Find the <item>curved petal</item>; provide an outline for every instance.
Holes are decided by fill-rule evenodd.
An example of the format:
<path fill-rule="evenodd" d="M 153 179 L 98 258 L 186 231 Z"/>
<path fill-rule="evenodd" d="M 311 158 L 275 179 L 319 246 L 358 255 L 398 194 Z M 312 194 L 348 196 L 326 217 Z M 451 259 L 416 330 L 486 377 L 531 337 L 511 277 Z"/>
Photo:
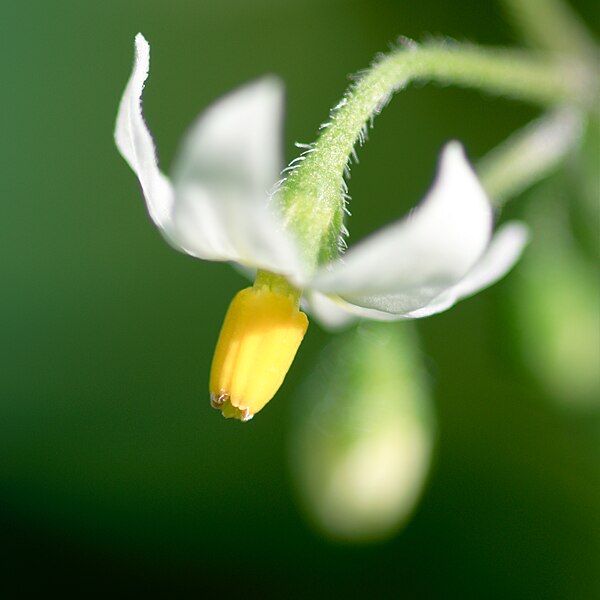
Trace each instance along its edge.
<path fill-rule="evenodd" d="M 138 33 L 135 39 L 135 57 L 133 70 L 126 87 L 119 107 L 114 134 L 116 144 L 121 154 L 136 174 L 140 182 L 150 216 L 154 222 L 173 244 L 168 231 L 171 225 L 171 212 L 173 204 L 173 190 L 169 181 L 159 169 L 154 143 L 142 116 L 141 101 L 142 93 L 149 68 L 149 46 L 142 34 Z"/>
<path fill-rule="evenodd" d="M 421 307 L 407 311 L 398 310 L 397 298 L 393 296 L 389 298 L 380 298 L 378 304 L 384 309 L 375 309 L 353 304 L 339 300 L 334 301 L 338 307 L 356 316 L 366 318 L 385 321 L 424 318 L 447 310 L 460 300 L 488 287 L 503 277 L 514 265 L 521 255 L 528 240 L 528 229 L 524 224 L 517 222 L 509 222 L 502 226 L 494 236 L 488 248 L 480 259 L 464 278 Z"/>
<path fill-rule="evenodd" d="M 368 308 L 347 302 L 339 296 L 331 295 L 325 295 L 315 291 L 314 294 L 319 294 L 321 298 L 329 301 L 325 311 L 321 311 L 314 313 L 321 322 L 327 327 L 334 329 L 341 327 L 345 324 L 337 310 L 341 311 L 347 314 L 348 322 L 354 318 L 361 318 L 380 321 L 391 321 L 406 320 L 412 318 L 404 314 L 395 314 L 376 309 Z M 314 310 L 315 309 L 309 305 Z"/>
<path fill-rule="evenodd" d="M 426 306 L 410 313 L 409 318 L 420 318 L 443 312 L 460 300 L 473 295 L 483 289 L 488 287 L 503 277 L 514 265 L 520 257 L 528 241 L 529 234 L 526 226 L 518 222 L 509 222 L 498 229 L 484 255 L 462 280 L 436 298 Z"/>
<path fill-rule="evenodd" d="M 343 328 L 350 324 L 356 318 L 345 306 L 334 299 L 326 296 L 318 292 L 307 292 L 305 296 L 306 310 L 310 315 L 318 320 L 326 329 L 333 330 L 338 330 Z"/>
<path fill-rule="evenodd" d="M 454 141 L 444 147 L 436 180 L 422 203 L 408 217 L 381 230 L 349 250 L 341 261 L 318 272 L 311 286 L 319 291 L 338 294 L 350 302 L 368 308 L 396 313 L 406 313 L 421 307 L 464 276 L 480 257 L 489 242 L 493 217 L 492 206 L 467 160 L 460 144 Z"/>
<path fill-rule="evenodd" d="M 270 199 L 270 192 L 278 178 L 282 162 L 281 141 L 281 124 L 283 109 L 283 87 L 276 78 L 267 77 L 236 90 L 218 101 L 203 113 L 189 131 L 177 158 L 173 178 L 175 183 L 176 195 L 173 218 L 179 242 L 188 253 L 210 260 L 234 260 L 248 266 L 263 268 L 287 274 L 298 273 L 297 253 L 292 241 L 286 234 L 276 209 Z"/>

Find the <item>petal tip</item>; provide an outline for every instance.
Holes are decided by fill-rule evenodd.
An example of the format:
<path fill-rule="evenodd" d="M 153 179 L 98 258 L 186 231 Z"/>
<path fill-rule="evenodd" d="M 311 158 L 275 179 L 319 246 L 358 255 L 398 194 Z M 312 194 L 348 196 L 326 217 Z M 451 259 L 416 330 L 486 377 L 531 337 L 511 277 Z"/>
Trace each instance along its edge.
<path fill-rule="evenodd" d="M 272 90 L 277 91 L 281 90 L 283 87 L 283 83 L 282 79 L 278 76 L 272 73 L 268 73 L 259 77 L 248 85 L 254 85 L 259 86 L 263 86 L 267 89 L 271 88 Z"/>
<path fill-rule="evenodd" d="M 150 47 L 148 42 L 141 32 L 136 34 L 134 41 L 135 48 L 136 54 L 136 59 L 139 63 L 148 65 L 149 59 Z"/>
<path fill-rule="evenodd" d="M 451 140 L 443 146 L 440 157 L 440 165 L 439 169 L 441 172 L 446 171 L 453 171 L 466 169 L 474 175 L 474 172 L 470 162 L 467 156 L 466 150 L 461 142 L 456 140 Z"/>
<path fill-rule="evenodd" d="M 447 154 L 460 156 L 462 157 L 466 157 L 466 152 L 463 144 L 458 140 L 451 140 L 446 142 L 442 150 L 443 155 Z"/>
<path fill-rule="evenodd" d="M 284 92 L 284 85 L 282 80 L 274 74 L 266 74 L 248 83 L 239 90 L 246 93 L 247 100 L 251 98 L 256 100 L 261 103 L 265 101 L 273 103 L 273 110 L 277 104 L 282 103 Z"/>
<path fill-rule="evenodd" d="M 524 222 L 518 221 L 509 221 L 502 225 L 497 231 L 496 236 L 501 235 L 508 241 L 509 240 L 512 247 L 517 255 L 518 257 L 531 240 L 531 232 L 529 227 Z"/>

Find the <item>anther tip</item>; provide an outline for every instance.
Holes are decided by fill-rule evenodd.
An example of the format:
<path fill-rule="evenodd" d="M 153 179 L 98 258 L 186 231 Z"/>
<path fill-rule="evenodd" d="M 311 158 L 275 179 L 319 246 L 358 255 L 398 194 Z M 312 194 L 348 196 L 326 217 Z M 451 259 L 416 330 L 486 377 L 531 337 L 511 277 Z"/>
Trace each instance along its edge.
<path fill-rule="evenodd" d="M 210 392 L 210 403 L 213 408 L 220 411 L 225 418 L 234 418 L 244 422 L 248 422 L 254 417 L 254 413 L 250 412 L 250 408 L 240 409 L 230 404 L 230 394 L 222 391 L 220 393 Z"/>
<path fill-rule="evenodd" d="M 247 422 L 251 420 L 254 416 L 254 414 L 250 412 L 251 411 L 247 408 L 243 411 L 243 415 L 242 415 L 240 420 L 243 422 Z"/>
<path fill-rule="evenodd" d="M 229 394 L 223 392 L 219 394 L 212 392 L 210 394 L 210 402 L 211 406 L 215 409 L 220 410 L 225 402 L 229 399 Z"/>

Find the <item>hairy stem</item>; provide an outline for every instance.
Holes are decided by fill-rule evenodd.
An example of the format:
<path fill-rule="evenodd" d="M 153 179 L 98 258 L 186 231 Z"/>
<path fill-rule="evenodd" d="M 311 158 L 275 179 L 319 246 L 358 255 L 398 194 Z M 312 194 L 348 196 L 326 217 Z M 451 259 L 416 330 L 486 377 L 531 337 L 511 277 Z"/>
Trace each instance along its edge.
<path fill-rule="evenodd" d="M 318 139 L 299 160 L 281 187 L 278 197 L 289 227 L 300 240 L 310 240 L 304 246 L 305 260 L 315 266 L 336 257 L 339 237 L 343 226 L 344 190 L 344 172 L 357 140 L 362 140 L 367 125 L 387 103 L 393 93 L 402 89 L 413 81 L 452 84 L 538 104 L 545 107 L 560 105 L 588 106 L 596 95 L 596 79 L 584 66 L 571 62 L 567 63 L 528 52 L 508 50 L 486 49 L 468 45 L 450 44 L 437 44 L 424 46 L 408 45 L 380 58 L 355 83 L 332 113 L 330 122 L 323 128 Z"/>

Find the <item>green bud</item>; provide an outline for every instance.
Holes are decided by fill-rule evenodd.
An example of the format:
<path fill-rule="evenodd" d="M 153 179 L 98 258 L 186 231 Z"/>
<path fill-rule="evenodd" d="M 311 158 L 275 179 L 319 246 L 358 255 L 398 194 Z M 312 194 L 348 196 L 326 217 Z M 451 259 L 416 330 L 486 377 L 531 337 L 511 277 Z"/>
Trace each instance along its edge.
<path fill-rule="evenodd" d="M 600 291 L 598 287 L 597 267 L 581 250 L 569 230 L 567 212 L 561 205 L 542 205 L 533 198 L 533 206 L 539 207 L 530 220 L 534 230 L 533 241 L 520 267 L 520 277 L 513 279 L 512 305 L 523 361 L 548 394 L 557 404 L 570 409 L 587 409 L 600 406 Z"/>
<path fill-rule="evenodd" d="M 316 527 L 328 536 L 342 541 L 357 542 L 376 541 L 393 535 L 410 516 L 422 492 L 430 466 L 434 441 L 434 415 L 414 331 L 409 324 L 367 323 L 339 338 L 328 348 L 302 392 L 292 449 L 292 461 L 298 492 L 307 514 Z"/>

